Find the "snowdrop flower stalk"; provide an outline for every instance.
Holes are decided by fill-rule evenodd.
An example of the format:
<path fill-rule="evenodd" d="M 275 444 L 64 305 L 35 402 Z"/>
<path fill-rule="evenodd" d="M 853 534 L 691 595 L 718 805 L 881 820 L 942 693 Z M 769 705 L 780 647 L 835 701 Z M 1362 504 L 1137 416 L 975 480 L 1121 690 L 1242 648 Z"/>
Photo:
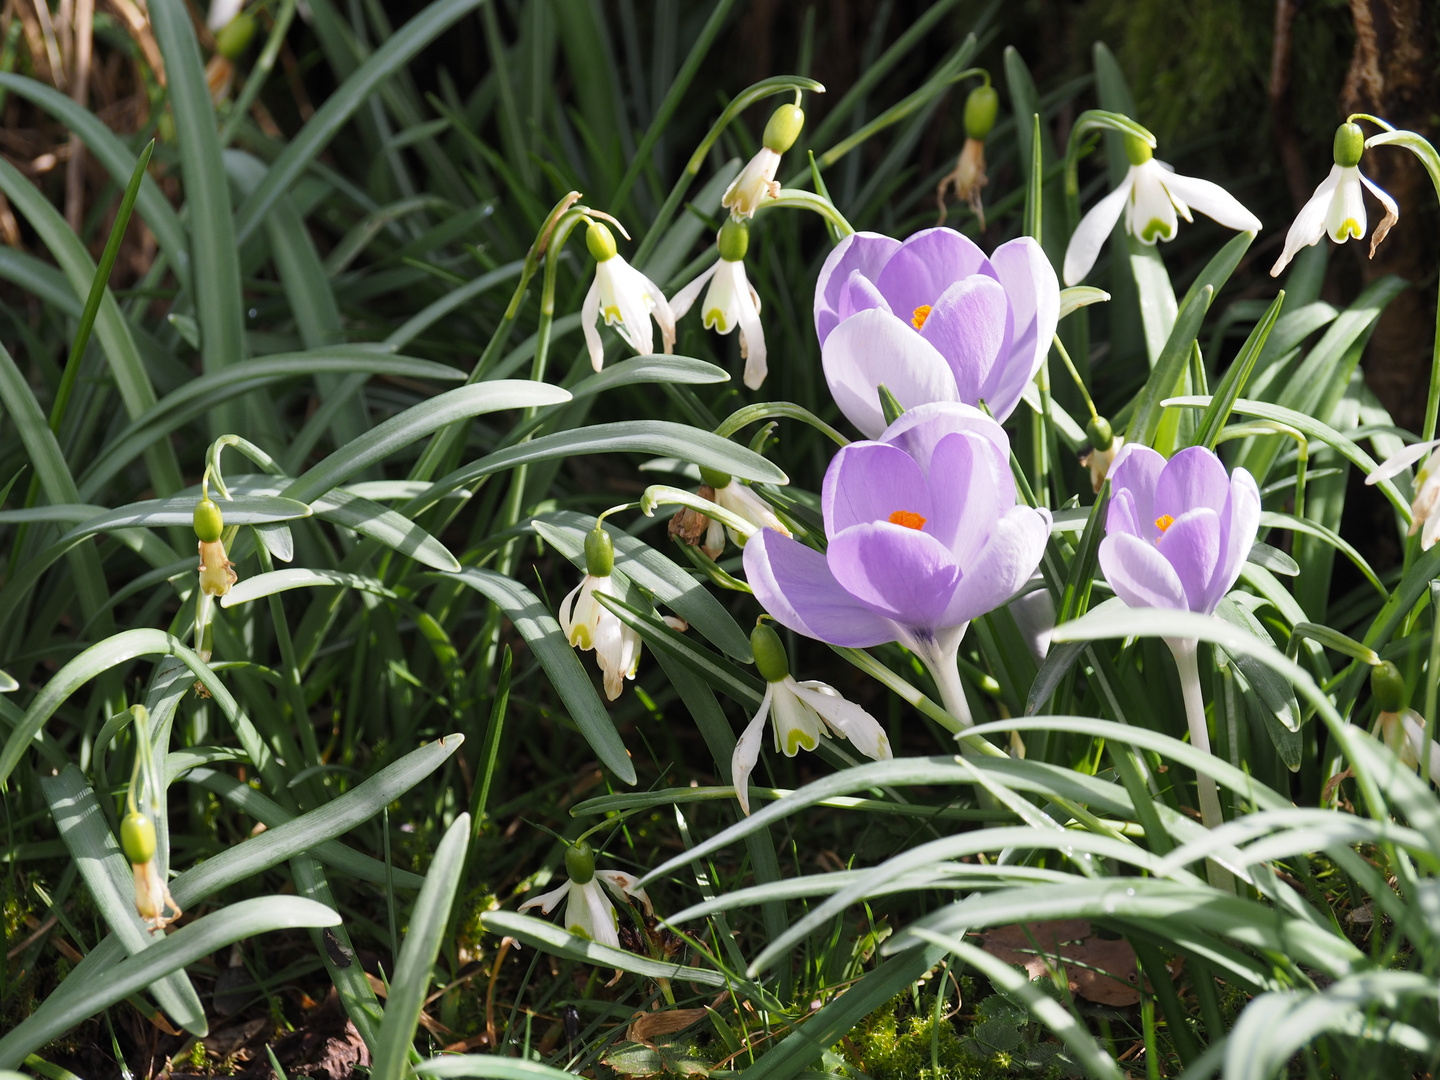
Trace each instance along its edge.
<path fill-rule="evenodd" d="M 942 402 L 909 409 L 874 440 L 850 443 L 832 459 L 823 483 L 821 504 L 828 547 L 824 554 L 768 528 L 750 538 L 742 554 L 746 577 L 757 599 L 777 622 L 796 632 L 836 645 L 861 649 L 896 640 L 918 655 L 934 677 L 944 704 L 960 730 L 973 724 L 957 668 L 958 648 L 970 621 L 1014 598 L 1038 566 L 1052 524 L 1047 510 L 1017 506 L 1007 435 L 997 422 L 970 405 Z"/>
<path fill-rule="evenodd" d="M 614 564 L 613 541 L 598 521 L 585 540 L 586 577 L 561 602 L 558 612 L 560 626 L 569 643 L 585 651 L 594 651 L 597 663 L 601 670 L 607 699 L 613 701 L 622 693 L 624 679 L 634 679 L 642 649 L 640 636 L 597 599 L 597 595 L 620 596 L 611 576 Z"/>
<path fill-rule="evenodd" d="M 936 193 L 939 216 L 937 224 L 943 225 L 947 217 L 946 194 L 951 186 L 955 188 L 956 197 L 966 202 L 977 218 L 981 232 L 986 229 L 981 192 L 988 182 L 984 152 L 985 139 L 993 128 L 998 112 L 998 94 L 991 85 L 987 72 L 984 85 L 973 89 L 967 98 L 964 109 L 964 121 L 966 139 L 954 170 L 941 180 Z"/>
<path fill-rule="evenodd" d="M 1278 276 L 1302 247 L 1315 245 L 1326 234 L 1336 243 L 1365 238 L 1368 223 L 1361 188 L 1368 189 L 1384 207 L 1385 215 L 1374 231 L 1370 247 L 1370 258 L 1398 219 L 1398 206 L 1391 197 L 1362 174 L 1358 167 L 1364 148 L 1364 137 L 1361 128 L 1351 121 L 1338 126 L 1333 143 L 1333 165 L 1331 170 L 1296 216 L 1287 235 L 1284 249 L 1270 270 L 1271 276 Z"/>
<path fill-rule="evenodd" d="M 1192 207 L 1232 230 L 1258 232 L 1262 223 L 1227 191 L 1212 182 L 1180 175 L 1153 157 L 1153 149 L 1139 136 L 1125 135 L 1124 142 L 1130 166 L 1122 183 L 1084 216 L 1071 237 L 1064 259 L 1063 276 L 1066 285 L 1076 285 L 1089 273 L 1104 242 L 1123 211 L 1126 231 L 1144 244 L 1151 245 L 1174 238 L 1180 217 L 1192 222 Z"/>
<path fill-rule="evenodd" d="M 1397 666 L 1388 660 L 1372 667 L 1370 679 L 1371 690 L 1379 707 L 1376 723 L 1381 737 L 1387 746 L 1410 769 L 1422 768 L 1428 779 L 1440 779 L 1440 743 L 1426 738 L 1427 728 L 1426 719 L 1413 709 L 1404 708 L 1405 682 Z M 1428 741 L 1428 755 L 1425 749 Z"/>
<path fill-rule="evenodd" d="M 779 196 L 781 186 L 775 179 L 781 155 L 793 145 L 803 128 L 804 112 L 799 108 L 798 103 L 780 106 L 767 122 L 762 138 L 762 147 L 750 160 L 726 190 L 722 198 L 722 207 L 730 211 L 735 218 L 751 218 L 765 198 Z"/>
<path fill-rule="evenodd" d="M 767 374 L 767 353 L 762 324 L 759 317 L 761 302 L 755 289 L 748 283 L 743 260 L 748 248 L 749 229 L 744 221 L 731 218 L 723 224 L 717 236 L 718 259 L 714 264 L 678 292 L 671 301 L 671 309 L 675 320 L 682 318 L 694 304 L 704 286 L 708 283 L 701 309 L 703 327 L 727 335 L 738 328 L 741 354 L 746 361 L 743 378 L 746 386 L 753 390 L 761 386 Z"/>
<path fill-rule="evenodd" d="M 644 889 L 637 886 L 638 877 L 619 871 L 596 870 L 593 850 L 583 839 L 567 848 L 565 856 L 567 880 L 558 888 L 524 902 L 518 910 L 522 912 L 538 906 L 544 914 L 549 914 L 562 899 L 566 901 L 564 923 L 568 932 L 603 945 L 620 948 L 617 913 L 601 884 L 623 901 L 632 896 L 641 902 L 647 914 L 653 914 L 652 905 Z"/>
<path fill-rule="evenodd" d="M 592 220 L 587 225 L 586 242 L 589 252 L 596 261 L 595 279 L 583 302 L 581 316 L 582 327 L 593 368 L 598 372 L 603 366 L 604 354 L 597 323 L 602 316 L 607 326 L 613 326 L 625 342 L 639 355 L 652 354 L 654 341 L 650 322 L 652 315 L 661 332 L 664 353 L 671 353 L 675 339 L 675 317 L 669 304 L 658 286 L 619 255 L 613 235 L 603 223 Z"/>
<path fill-rule="evenodd" d="M 219 506 L 205 494 L 195 507 L 193 518 L 193 526 L 198 539 L 199 563 L 199 593 L 197 597 L 194 645 L 202 660 L 208 662 L 211 655 L 211 625 L 214 597 L 224 597 L 239 579 L 228 557 L 222 537 L 224 529 L 223 516 Z"/>
<path fill-rule="evenodd" d="M 1261 506 L 1258 488 L 1252 476 L 1242 468 L 1229 475 L 1217 455 L 1205 447 L 1189 447 L 1167 460 L 1148 447 L 1130 443 L 1122 448 L 1110 470 L 1111 500 L 1098 556 L 1100 567 L 1114 592 L 1128 605 L 1212 614 L 1234 584 L 1257 536 Z M 1211 753 L 1197 663 L 1197 640 L 1189 638 L 1166 638 L 1178 667 L 1192 746 Z M 1215 781 L 1209 774 L 1196 774 L 1203 824 L 1213 829 L 1224 822 Z M 1232 883 L 1229 874 L 1213 862 L 1209 864 L 1212 885 Z"/>
<path fill-rule="evenodd" d="M 761 621 L 751 633 L 751 644 L 757 667 L 768 684 L 758 710 L 736 744 L 731 766 L 737 798 L 744 813 L 749 814 L 748 778 L 756 765 L 767 719 L 772 720 L 775 750 L 793 758 L 800 749 L 815 751 L 821 737 L 837 736 L 851 741 L 858 751 L 877 761 L 892 757 L 888 738 L 880 724 L 864 709 L 841 696 L 834 688 L 820 681 L 797 682 L 790 674 L 785 648 L 775 630 Z"/>

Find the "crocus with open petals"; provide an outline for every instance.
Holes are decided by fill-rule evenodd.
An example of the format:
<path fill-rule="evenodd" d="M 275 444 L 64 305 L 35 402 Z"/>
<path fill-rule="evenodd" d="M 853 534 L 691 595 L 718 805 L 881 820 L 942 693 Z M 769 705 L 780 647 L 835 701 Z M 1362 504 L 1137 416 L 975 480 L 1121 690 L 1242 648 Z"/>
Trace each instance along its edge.
<path fill-rule="evenodd" d="M 1076 285 L 1089 273 L 1103 244 L 1124 211 L 1126 232 L 1148 246 L 1175 238 L 1179 218 L 1192 222 L 1192 207 L 1226 227 L 1240 231 L 1260 231 L 1260 220 L 1222 187 L 1210 181 L 1184 176 L 1152 157 L 1152 148 L 1137 136 L 1125 136 L 1126 151 L 1131 164 L 1119 187 L 1093 206 L 1073 232 L 1064 258 L 1063 275 L 1066 285 Z"/>
<path fill-rule="evenodd" d="M 957 650 L 969 621 L 1011 600 L 1038 566 L 1050 529 L 1049 513 L 1017 505 L 1007 437 L 998 423 L 970 405 L 934 403 L 908 410 L 875 441 L 852 442 L 833 458 L 825 476 L 821 502 L 828 547 L 824 554 L 766 528 L 751 538 L 744 549 L 745 574 L 758 600 L 779 623 L 799 633 L 836 645 L 862 648 L 897 640 L 919 656 L 934 675 L 948 709 L 963 723 L 970 723 L 956 668 Z"/>
<path fill-rule="evenodd" d="M 814 311 L 827 382 L 840 410 L 868 438 L 876 438 L 887 426 L 876 392 L 882 382 L 905 410 L 932 402 L 984 403 L 1000 421 L 1011 415 L 1049 349 L 1059 317 L 1059 283 L 1039 244 L 1028 236 L 1008 241 L 987 257 L 975 243 L 954 230 L 938 228 L 918 232 L 902 242 L 874 233 L 857 233 L 841 241 L 827 258 L 817 282 Z"/>
<path fill-rule="evenodd" d="M 1215 452 L 1202 447 L 1185 448 L 1168 461 L 1154 450 L 1139 444 L 1125 444 L 1110 469 L 1111 495 L 1104 536 L 1098 554 L 1100 566 L 1112 588 L 1129 606 L 1187 610 L 1211 615 L 1235 582 L 1256 538 L 1261 508 L 1259 492 L 1253 477 L 1241 467 L 1230 476 Z"/>

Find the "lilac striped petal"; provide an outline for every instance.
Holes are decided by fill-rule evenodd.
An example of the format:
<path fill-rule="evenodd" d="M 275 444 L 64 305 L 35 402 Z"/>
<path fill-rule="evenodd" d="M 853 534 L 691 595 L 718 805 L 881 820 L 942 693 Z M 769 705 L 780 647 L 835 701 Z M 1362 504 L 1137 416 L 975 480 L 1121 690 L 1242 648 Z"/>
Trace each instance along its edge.
<path fill-rule="evenodd" d="M 1120 489 L 1112 494 L 1107 510 L 1107 516 L 1105 530 L 1107 534 L 1124 534 L 1143 539 L 1148 538 L 1149 532 L 1143 527 L 1136 513 L 1134 493 L 1129 489 Z"/>
<path fill-rule="evenodd" d="M 985 387 L 984 396 L 992 412 L 1002 421 L 1010 415 L 1018 404 L 1025 387 L 1039 369 L 1049 349 L 1058 325 L 1061 289 L 1054 270 L 1039 244 L 1032 237 L 1021 237 L 1001 245 L 989 256 L 1009 300 L 1013 315 L 1013 338 L 1009 355 L 994 373 L 992 384 Z"/>
<path fill-rule="evenodd" d="M 1116 594 L 1132 607 L 1150 607 L 1177 610 L 1189 610 L 1182 582 L 1170 564 L 1151 543 L 1127 534 L 1108 534 L 1100 543 L 1098 554 L 1099 563 L 1107 581 Z"/>
<path fill-rule="evenodd" d="M 876 389 L 883 382 L 906 410 L 925 403 L 957 400 L 954 378 L 943 357 L 914 330 L 889 313 L 872 309 L 853 316 L 835 328 L 822 347 L 822 363 L 829 388 L 841 412 L 868 438 L 875 438 L 885 430 L 886 424 Z"/>
<path fill-rule="evenodd" d="M 942 617 L 960 579 L 960 571 L 946 546 L 925 532 L 886 522 L 854 526 L 831 539 L 825 558 L 836 581 L 852 596 L 878 614 L 910 626 L 933 629 L 945 625 Z"/>
<path fill-rule="evenodd" d="M 828 566 L 826 556 L 773 530 L 765 529 L 750 537 L 743 550 L 743 563 L 747 580 L 760 604 L 781 624 L 803 635 L 844 647 L 864 648 L 896 640 L 900 630 L 895 624 L 873 612 L 839 585 Z"/>
<path fill-rule="evenodd" d="M 978 404 L 997 364 L 1003 364 L 1008 357 L 1013 327 L 1006 292 L 997 280 L 973 274 L 950 285 L 936 298 L 920 332 L 946 360 L 953 372 L 960 400 L 969 404 Z"/>
<path fill-rule="evenodd" d="M 841 322 L 860 311 L 876 309 L 891 313 L 891 307 L 872 280 L 868 278 L 859 270 L 854 270 L 840 291 L 838 318 Z"/>
<path fill-rule="evenodd" d="M 936 446 L 930 464 L 929 481 L 932 493 L 930 503 L 935 508 L 925 529 L 950 548 L 957 565 L 968 567 L 990 536 L 993 524 L 1015 506 L 1014 482 L 1006 460 L 995 453 L 985 436 L 969 432 L 956 432 L 942 438 Z"/>
<path fill-rule="evenodd" d="M 1215 452 L 1197 445 L 1180 451 L 1165 464 L 1154 486 L 1154 511 L 1156 516 L 1167 515 L 1177 519 L 1192 509 L 1204 506 L 1219 513 L 1229 496 L 1230 478 Z"/>
<path fill-rule="evenodd" d="M 1109 475 L 1112 492 L 1129 491 L 1131 495 L 1131 512 L 1139 531 L 1134 534 L 1153 543 L 1160 533 L 1154 524 L 1156 516 L 1154 494 L 1159 477 L 1165 465 L 1164 457 L 1149 447 L 1127 442 L 1120 450 L 1110 468 Z M 1112 508 L 1107 515 L 1107 533 L 1112 528 L 1110 515 L 1115 513 L 1113 500 Z"/>
<path fill-rule="evenodd" d="M 1019 592 L 1038 566 L 1051 530 L 1051 518 L 1048 510 L 1011 506 L 990 532 L 975 561 L 967 567 L 958 587 L 950 599 L 940 624 L 944 626 L 960 625 L 998 607 Z"/>
<path fill-rule="evenodd" d="M 975 274 L 981 274 L 998 279 L 995 271 L 981 249 L 975 243 L 956 231 L 944 228 L 932 228 L 912 235 L 901 244 L 878 275 L 877 284 L 898 317 L 909 320 L 918 307 L 932 305 L 951 284 Z"/>
<path fill-rule="evenodd" d="M 876 280 L 885 264 L 900 246 L 900 241 L 876 233 L 860 232 L 845 238 L 833 249 L 823 264 L 816 287 L 814 310 L 817 335 L 822 346 L 831 332 L 840 320 L 840 294 L 854 270 L 872 281 Z"/>
<path fill-rule="evenodd" d="M 896 511 L 909 511 L 931 520 L 936 514 L 925 476 L 915 461 L 902 450 L 884 443 L 858 442 L 841 449 L 832 460 L 823 482 L 821 503 L 826 535 L 832 538 L 853 525 L 885 521 Z"/>
<path fill-rule="evenodd" d="M 1161 556 L 1173 567 L 1183 586 L 1188 608 L 1193 611 L 1205 611 L 1209 590 L 1216 571 L 1220 555 L 1221 525 L 1219 513 L 1207 507 L 1197 507 L 1175 518 L 1161 536 L 1156 547 Z"/>
<path fill-rule="evenodd" d="M 1004 461 L 1008 461 L 1010 452 L 1008 437 L 999 423 L 971 405 L 955 402 L 935 402 L 909 409 L 880 435 L 881 440 L 898 447 L 915 459 L 927 477 L 935 450 L 941 440 L 954 432 L 963 431 L 980 435 L 992 443 Z M 1008 477 L 1005 497 L 1010 505 L 1014 502 L 1013 477 Z"/>
<path fill-rule="evenodd" d="M 1237 468 L 1232 477 L 1228 499 L 1220 515 L 1219 561 L 1205 597 L 1204 612 L 1213 612 L 1219 602 L 1234 585 L 1256 539 L 1261 511 L 1260 494 L 1254 477 L 1244 468 Z"/>

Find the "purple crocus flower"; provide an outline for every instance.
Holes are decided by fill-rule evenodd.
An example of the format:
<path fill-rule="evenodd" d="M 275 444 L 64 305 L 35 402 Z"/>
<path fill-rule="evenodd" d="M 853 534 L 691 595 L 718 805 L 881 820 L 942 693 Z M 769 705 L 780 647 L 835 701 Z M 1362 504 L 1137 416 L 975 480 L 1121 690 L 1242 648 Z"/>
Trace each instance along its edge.
<path fill-rule="evenodd" d="M 750 538 L 743 552 L 746 577 L 758 600 L 777 621 L 794 631 L 835 645 L 862 648 L 897 640 L 918 655 L 934 675 L 948 710 L 966 725 L 970 722 L 956 667 L 957 650 L 969 621 L 1011 600 L 1037 567 L 1050 531 L 1050 513 L 1017 505 L 1007 437 L 998 423 L 973 407 L 956 403 L 932 403 L 908 410 L 875 441 L 854 442 L 840 451 L 828 467 L 822 490 L 822 510 L 829 549 L 823 554 L 767 528 Z"/>
<path fill-rule="evenodd" d="M 1130 606 L 1187 610 L 1210 615 L 1236 581 L 1257 535 L 1261 505 L 1257 485 L 1247 470 L 1238 467 L 1231 477 L 1214 451 L 1201 447 L 1186 448 L 1167 461 L 1157 452 L 1140 444 L 1125 444 L 1109 471 L 1112 495 L 1098 558 L 1109 585 Z"/>
<path fill-rule="evenodd" d="M 945 400 L 976 405 L 983 399 L 993 416 L 1003 421 L 1017 407 L 1024 389 L 1041 365 L 1052 341 L 1059 315 L 1059 283 L 1038 242 L 1025 236 L 1002 245 L 988 258 L 975 243 L 952 229 L 934 228 L 914 234 L 902 243 L 875 233 L 859 232 L 840 241 L 821 269 L 815 296 L 815 322 L 827 381 L 841 411 L 868 437 L 875 438 L 886 428 L 876 389 L 883 382 L 904 408 Z"/>

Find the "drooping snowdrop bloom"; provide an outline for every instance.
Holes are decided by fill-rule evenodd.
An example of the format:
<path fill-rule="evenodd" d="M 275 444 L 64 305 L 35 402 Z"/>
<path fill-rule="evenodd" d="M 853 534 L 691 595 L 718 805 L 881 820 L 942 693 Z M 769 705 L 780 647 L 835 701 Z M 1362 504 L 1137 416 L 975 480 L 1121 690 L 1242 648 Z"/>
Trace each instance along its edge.
<path fill-rule="evenodd" d="M 969 621 L 1011 600 L 1038 566 L 1052 524 L 1048 511 L 1017 506 L 1007 436 L 998 423 L 971 406 L 940 401 L 908 410 L 875 441 L 853 442 L 833 457 L 824 479 L 821 502 L 828 547 L 824 554 L 769 529 L 756 533 L 743 549 L 746 577 L 760 603 L 782 626 L 834 645 L 863 648 L 898 640 L 923 660 L 938 684 L 947 709 L 966 727 L 971 722 L 955 664 L 959 646 Z"/>
<path fill-rule="evenodd" d="M 1151 147 L 1137 136 L 1125 136 L 1125 149 L 1131 164 L 1121 185 L 1099 202 L 1084 216 L 1071 237 L 1064 259 L 1063 277 L 1067 285 L 1077 284 L 1090 272 L 1101 247 L 1124 210 L 1126 231 L 1144 244 L 1153 245 L 1160 240 L 1172 240 L 1178 227 L 1177 216 L 1192 222 L 1192 207 L 1226 227 L 1240 231 L 1258 232 L 1262 223 L 1228 192 L 1213 182 L 1180 175 L 1154 157 Z"/>
<path fill-rule="evenodd" d="M 613 235 L 605 225 L 592 220 L 587 227 L 586 240 L 587 248 L 596 261 L 595 279 L 583 302 L 581 315 L 582 327 L 593 367 L 597 371 L 602 369 L 604 354 L 597 323 L 602 316 L 607 327 L 612 325 L 629 346 L 639 355 L 653 353 L 653 335 L 650 324 L 652 315 L 661 332 L 664 353 L 672 352 L 675 339 L 675 318 L 668 302 L 658 286 L 619 255 Z"/>
<path fill-rule="evenodd" d="M 1115 435 L 1109 422 L 1104 417 L 1096 416 L 1087 423 L 1086 434 L 1089 441 L 1089 450 L 1078 459 L 1082 467 L 1087 467 L 1091 475 L 1093 492 L 1098 495 L 1124 443 L 1123 437 Z"/>
<path fill-rule="evenodd" d="M 226 595 L 239 579 L 229 559 L 222 539 L 223 529 L 223 516 L 218 505 L 206 496 L 194 507 L 193 524 L 198 539 L 199 567 L 199 592 L 196 605 L 195 647 L 202 659 L 208 662 L 211 652 L 208 632 L 213 614 L 213 599 Z"/>
<path fill-rule="evenodd" d="M 1049 349 L 1059 317 L 1059 285 L 1051 265 L 1036 241 L 1026 236 L 1001 245 L 988 258 L 974 242 L 953 230 L 937 228 L 918 232 L 902 242 L 874 233 L 857 233 L 842 240 L 826 259 L 817 283 L 813 312 L 827 382 L 840 410 L 867 438 L 876 438 L 887 425 L 876 391 L 883 382 L 905 410 L 931 402 L 984 403 L 1002 421 L 1012 413 Z"/>
<path fill-rule="evenodd" d="M 849 740 L 858 751 L 877 761 L 892 757 L 888 738 L 880 724 L 865 709 L 841 696 L 834 688 L 820 681 L 797 682 L 789 672 L 788 659 L 777 632 L 761 622 L 750 634 L 756 665 L 768 683 L 760 707 L 738 741 L 732 757 L 732 772 L 738 800 L 744 813 L 749 814 L 748 779 L 756 765 L 767 719 L 773 720 L 774 748 L 792 758 L 801 749 L 814 752 L 821 738 L 833 735 Z"/>
<path fill-rule="evenodd" d="M 1440 439 L 1413 444 L 1388 459 L 1366 478 L 1366 485 L 1373 485 L 1398 474 L 1423 457 L 1424 461 L 1415 477 L 1411 509 L 1412 518 L 1407 535 L 1421 534 L 1421 546 L 1424 551 L 1430 549 L 1440 537 Z"/>
<path fill-rule="evenodd" d="M 1396 665 L 1388 660 L 1371 667 L 1370 686 L 1379 708 L 1376 723 L 1380 736 L 1387 746 L 1408 768 L 1415 769 L 1419 767 L 1425 748 L 1425 719 L 1414 709 L 1404 708 L 1405 680 Z M 1429 773 L 1432 779 L 1440 780 L 1440 744 L 1432 738 L 1429 742 Z"/>
<path fill-rule="evenodd" d="M 998 94 L 987 81 L 983 86 L 975 88 L 967 98 L 964 110 L 965 141 L 955 169 L 941 180 L 936 193 L 939 215 L 938 224 L 943 225 L 947 217 L 946 194 L 951 186 L 955 188 L 956 197 L 965 201 L 977 218 L 981 232 L 986 229 L 981 192 L 988 182 L 984 151 L 985 139 L 993 128 L 998 111 Z"/>
<path fill-rule="evenodd" d="M 772 529 L 788 538 L 793 535 L 767 502 L 747 486 L 733 479 L 730 475 L 701 467 L 701 482 L 710 489 L 710 500 L 725 509 L 751 523 L 759 529 Z M 744 548 L 747 538 L 713 518 L 709 518 L 701 550 L 713 560 L 723 552 L 726 534 L 738 546 Z"/>
<path fill-rule="evenodd" d="M 726 336 L 738 328 L 741 354 L 746 361 L 743 379 L 746 386 L 752 390 L 760 387 L 767 373 L 767 354 L 763 330 L 759 317 L 762 302 L 746 276 L 743 259 L 748 247 L 748 228 L 743 221 L 728 219 L 717 234 L 718 257 L 717 262 L 679 291 L 670 302 L 675 320 L 682 318 L 694 304 L 702 287 L 709 283 L 701 307 L 703 326 Z"/>
<path fill-rule="evenodd" d="M 775 111 L 767 122 L 762 138 L 762 147 L 750 160 L 726 190 L 722 198 L 722 207 L 730 211 L 737 218 L 750 218 L 766 197 L 777 197 L 781 186 L 775 179 L 781 155 L 792 146 L 799 135 L 804 123 L 804 113 L 796 104 L 782 106 Z"/>
<path fill-rule="evenodd" d="M 137 912 L 152 931 L 163 929 L 183 915 L 160 874 L 156 858 L 157 840 L 155 828 L 150 818 L 133 808 L 121 821 L 121 847 L 132 868 Z M 164 915 L 167 909 L 173 913 L 168 916 Z"/>
<path fill-rule="evenodd" d="M 1145 446 L 1130 443 L 1122 448 L 1110 470 L 1112 493 L 1106 520 L 1106 534 L 1099 546 L 1098 559 L 1109 585 L 1129 606 L 1188 610 L 1210 615 L 1235 582 L 1257 536 L 1261 506 L 1258 488 L 1248 470 L 1236 469 L 1232 477 L 1214 452 L 1202 447 L 1185 448 L 1167 462 L 1159 453 Z"/>
<path fill-rule="evenodd" d="M 521 913 L 536 906 L 546 915 L 563 899 L 567 900 L 563 922 L 568 932 L 603 945 L 619 949 L 618 920 L 614 907 L 602 888 L 601 883 L 623 901 L 628 897 L 633 897 L 642 903 L 647 914 L 653 914 L 652 905 L 644 889 L 637 887 L 638 878 L 628 873 L 595 869 L 593 850 L 582 841 L 567 848 L 565 859 L 568 880 L 556 889 L 533 898 L 520 905 Z"/>
<path fill-rule="evenodd" d="M 1362 129 L 1355 122 L 1339 125 L 1334 138 L 1332 169 L 1297 215 L 1287 235 L 1284 250 L 1270 270 L 1271 276 L 1278 276 L 1302 247 L 1314 245 L 1327 233 L 1335 243 L 1343 243 L 1351 238 L 1363 239 L 1367 229 L 1367 219 L 1361 187 L 1369 190 L 1383 206 L 1386 214 L 1373 232 L 1370 250 L 1371 257 L 1390 229 L 1398 220 L 1398 207 L 1393 198 L 1360 173 L 1358 166 L 1365 145 Z"/>
<path fill-rule="evenodd" d="M 614 563 L 613 544 L 607 532 L 599 524 L 587 535 L 585 546 L 587 573 L 583 581 L 562 600 L 558 610 L 558 620 L 568 642 L 584 651 L 594 650 L 608 700 L 617 700 L 623 689 L 623 680 L 635 678 L 642 649 L 640 636 L 597 599 L 597 595 L 620 596 L 611 578 Z"/>

